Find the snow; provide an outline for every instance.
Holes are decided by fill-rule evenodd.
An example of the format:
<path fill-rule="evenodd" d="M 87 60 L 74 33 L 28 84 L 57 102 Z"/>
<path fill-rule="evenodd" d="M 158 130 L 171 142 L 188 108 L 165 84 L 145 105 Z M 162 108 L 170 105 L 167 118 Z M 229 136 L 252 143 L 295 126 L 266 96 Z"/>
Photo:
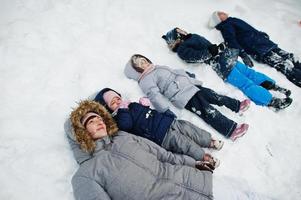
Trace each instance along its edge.
<path fill-rule="evenodd" d="M 301 2 L 297 0 L 230 0 L 226 1 L 212 0 L 197 1 L 161 0 L 144 1 L 134 0 L 123 1 L 97 0 L 86 1 L 82 0 L 0 0 L 0 89 L 1 93 L 0 126 L 0 199 L 6 200 L 25 199 L 74 199 L 70 179 L 78 168 L 66 139 L 63 125 L 65 120 L 78 101 L 92 96 L 103 87 L 111 87 L 122 93 L 125 97 L 134 101 L 143 95 L 136 82 L 126 78 L 123 73 L 124 65 L 132 54 L 137 53 L 144 54 L 155 63 L 188 70 L 196 74 L 198 79 L 202 80 L 205 86 L 224 94 L 242 100 L 246 97 L 237 89 L 223 82 L 209 66 L 186 64 L 173 53 L 169 51 L 161 36 L 173 27 L 178 26 L 190 32 L 199 33 L 217 44 L 222 41 L 221 34 L 215 30 L 210 30 L 206 27 L 210 14 L 216 10 L 224 10 L 234 16 L 244 19 L 257 28 L 264 31 L 285 50 L 293 52 L 300 57 L 301 33 L 300 18 Z M 214 173 L 214 191 L 215 199 L 223 200 L 244 199 L 300 199 L 301 173 L 301 128 L 300 124 L 301 108 L 301 89 L 292 84 L 281 74 L 269 67 L 255 62 L 255 69 L 273 77 L 281 86 L 291 89 L 294 101 L 290 107 L 277 113 L 253 103 L 250 109 L 241 117 L 222 106 L 219 110 L 239 123 L 245 122 L 251 124 L 248 133 L 234 143 L 226 139 L 224 147 L 220 152 L 211 152 L 221 160 L 221 165 Z M 187 111 L 173 108 L 180 118 L 188 120 L 209 131 L 217 138 L 223 138 L 200 119 Z"/>

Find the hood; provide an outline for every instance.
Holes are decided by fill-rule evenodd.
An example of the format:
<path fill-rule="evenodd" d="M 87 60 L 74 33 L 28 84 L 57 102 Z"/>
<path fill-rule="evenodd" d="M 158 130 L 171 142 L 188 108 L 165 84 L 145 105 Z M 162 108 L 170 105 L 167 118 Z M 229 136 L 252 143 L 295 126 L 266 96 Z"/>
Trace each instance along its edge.
<path fill-rule="evenodd" d="M 114 112 L 111 110 L 110 109 L 106 103 L 103 97 L 104 93 L 106 93 L 108 91 L 112 91 L 116 93 L 121 97 L 121 94 L 114 90 L 110 88 L 103 88 L 103 89 L 99 91 L 99 92 L 94 99 L 94 101 L 98 102 L 99 103 L 104 106 L 105 106 L 105 107 L 110 113 Z"/>
<path fill-rule="evenodd" d="M 67 119 L 64 124 L 64 128 L 68 142 L 70 146 L 73 153 L 75 159 L 78 164 L 80 164 L 91 158 L 91 154 L 83 151 L 80 149 L 80 145 L 77 142 L 75 136 L 72 131 L 71 123 L 70 119 Z"/>
<path fill-rule="evenodd" d="M 138 81 L 141 75 L 141 73 L 137 72 L 133 67 L 131 61 L 132 60 L 129 60 L 126 65 L 124 71 L 125 76 L 130 79 L 134 79 L 134 80 Z"/>
<path fill-rule="evenodd" d="M 116 122 L 114 120 L 111 115 L 106 109 L 106 108 L 97 102 L 89 100 L 85 100 L 80 102 L 78 107 L 71 112 L 70 116 L 71 122 L 73 134 L 74 134 L 76 142 L 80 145 L 80 148 L 84 151 L 91 153 L 95 150 L 95 142 L 90 136 L 84 126 L 82 125 L 81 120 L 84 115 L 89 112 L 94 112 L 100 115 L 103 119 L 107 129 L 108 135 L 114 135 L 118 130 Z"/>
<path fill-rule="evenodd" d="M 208 24 L 208 26 L 210 29 L 214 29 L 217 25 L 221 23 L 221 20 L 218 15 L 218 11 L 214 11 L 210 17 Z"/>

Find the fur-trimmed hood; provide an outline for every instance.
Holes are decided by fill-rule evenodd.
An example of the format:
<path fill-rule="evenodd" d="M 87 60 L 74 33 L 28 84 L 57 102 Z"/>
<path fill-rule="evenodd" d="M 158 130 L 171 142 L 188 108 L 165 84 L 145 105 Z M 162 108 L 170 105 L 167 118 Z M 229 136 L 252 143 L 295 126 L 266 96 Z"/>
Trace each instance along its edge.
<path fill-rule="evenodd" d="M 115 134 L 118 130 L 117 125 L 111 115 L 106 109 L 105 107 L 98 103 L 94 101 L 88 100 L 84 100 L 79 103 L 79 106 L 75 109 L 74 109 L 70 115 L 71 123 L 75 140 L 79 143 L 80 147 L 83 151 L 88 152 L 90 153 L 94 151 L 96 146 L 95 142 L 91 137 L 84 126 L 82 125 L 81 121 L 82 117 L 86 115 L 86 113 L 91 112 L 91 111 L 96 113 L 100 115 L 103 119 L 109 136 L 111 136 Z"/>

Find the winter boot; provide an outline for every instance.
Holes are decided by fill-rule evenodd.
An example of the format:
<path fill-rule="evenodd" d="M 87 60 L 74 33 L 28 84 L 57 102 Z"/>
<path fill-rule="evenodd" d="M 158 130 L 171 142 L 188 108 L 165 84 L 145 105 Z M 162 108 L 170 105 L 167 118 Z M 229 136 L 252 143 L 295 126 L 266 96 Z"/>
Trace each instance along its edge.
<path fill-rule="evenodd" d="M 224 142 L 220 140 L 218 140 L 212 139 L 209 147 L 214 149 L 217 150 L 221 150 L 224 144 Z"/>
<path fill-rule="evenodd" d="M 291 95 L 291 91 L 288 89 L 283 88 L 275 84 L 273 88 L 270 89 L 276 91 L 277 91 L 283 94 L 287 97 L 289 97 Z"/>
<path fill-rule="evenodd" d="M 277 91 L 283 94 L 287 97 L 289 97 L 291 95 L 291 91 L 287 89 L 281 87 L 270 81 L 265 81 L 261 83 L 260 86 L 261 86 L 268 90 L 272 90 Z"/>
<path fill-rule="evenodd" d="M 230 137 L 230 138 L 233 142 L 238 138 L 244 135 L 247 131 L 249 127 L 249 125 L 244 123 L 245 124 L 238 125 L 234 131 L 232 133 Z"/>
<path fill-rule="evenodd" d="M 291 104 L 293 100 L 292 99 L 288 97 L 283 99 L 273 97 L 271 101 L 268 106 L 274 108 L 276 112 L 277 111 L 278 111 L 287 107 Z"/>
<path fill-rule="evenodd" d="M 239 113 L 240 114 L 241 114 L 247 110 L 249 109 L 251 101 L 248 99 L 243 100 L 240 104 Z"/>
<path fill-rule="evenodd" d="M 209 154 L 207 153 L 206 152 L 203 158 L 202 162 L 207 163 L 209 163 L 212 167 L 213 165 L 214 169 L 218 167 L 220 165 L 220 161 L 216 158 L 215 158 Z"/>
<path fill-rule="evenodd" d="M 210 171 L 212 174 L 214 169 L 215 169 L 209 162 L 201 161 L 196 161 L 195 167 L 201 171 Z"/>

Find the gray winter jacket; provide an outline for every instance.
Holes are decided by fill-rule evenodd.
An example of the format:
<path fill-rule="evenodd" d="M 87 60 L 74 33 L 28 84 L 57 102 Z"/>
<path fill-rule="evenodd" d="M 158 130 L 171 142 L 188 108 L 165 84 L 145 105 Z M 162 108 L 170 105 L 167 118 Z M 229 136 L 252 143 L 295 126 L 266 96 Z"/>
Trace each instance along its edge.
<path fill-rule="evenodd" d="M 85 153 L 77 151 L 79 149 L 73 147 L 75 157 L 80 165 L 80 167 L 73 177 L 72 182 L 75 199 L 80 200 L 141 200 L 160 199 L 181 200 L 185 199 L 204 200 L 213 199 L 212 192 L 212 174 L 207 171 L 200 171 L 193 167 L 195 164 L 195 160 L 187 156 L 174 154 L 168 152 L 154 143 L 145 139 L 125 132 L 119 131 L 117 135 L 111 138 L 108 136 L 97 141 L 96 151 L 91 155 L 86 154 L 85 159 L 83 159 Z M 72 147 L 76 144 L 72 135 L 68 131 L 68 139 Z"/>
<path fill-rule="evenodd" d="M 134 80 L 139 81 L 138 83 L 140 87 L 150 100 L 155 108 L 160 112 L 164 112 L 169 108 L 168 104 L 164 98 L 165 97 L 175 106 L 181 109 L 183 109 L 188 102 L 199 89 L 194 85 L 202 85 L 202 82 L 188 76 L 184 70 L 180 69 L 175 70 L 170 68 L 166 66 L 160 66 L 156 65 L 154 69 L 139 80 L 141 73 L 139 73 L 133 69 L 131 62 L 128 62 L 125 68 L 124 72 L 127 77 Z"/>

